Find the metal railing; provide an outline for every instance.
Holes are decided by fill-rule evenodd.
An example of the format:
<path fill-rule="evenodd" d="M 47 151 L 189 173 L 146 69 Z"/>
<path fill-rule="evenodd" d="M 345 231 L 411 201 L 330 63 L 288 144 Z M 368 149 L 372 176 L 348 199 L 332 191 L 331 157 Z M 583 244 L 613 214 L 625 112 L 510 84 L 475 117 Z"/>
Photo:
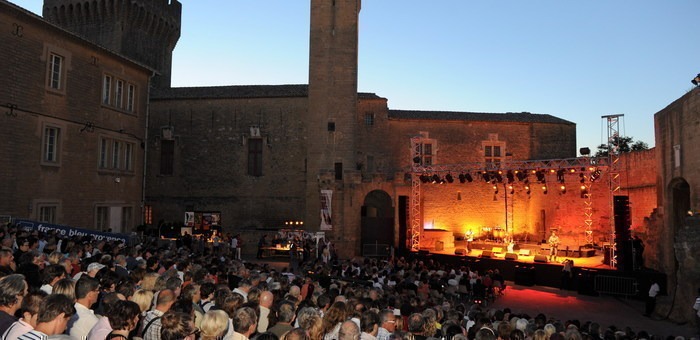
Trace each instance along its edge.
<path fill-rule="evenodd" d="M 635 278 L 614 276 L 596 275 L 594 283 L 594 288 L 598 293 L 603 294 L 630 296 L 637 295 L 639 284 Z"/>

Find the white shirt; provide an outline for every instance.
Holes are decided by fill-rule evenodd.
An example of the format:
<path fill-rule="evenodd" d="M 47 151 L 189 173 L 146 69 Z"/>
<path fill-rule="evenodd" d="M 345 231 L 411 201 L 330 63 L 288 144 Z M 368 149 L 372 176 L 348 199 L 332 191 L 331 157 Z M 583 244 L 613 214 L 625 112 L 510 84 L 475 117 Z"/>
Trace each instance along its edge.
<path fill-rule="evenodd" d="M 93 327 L 98 322 L 98 318 L 95 315 L 93 310 L 89 309 L 81 304 L 76 302 L 75 304 L 76 314 L 72 316 L 68 326 L 68 331 L 71 336 L 77 339 L 84 339 L 88 334 Z"/>
<path fill-rule="evenodd" d="M 648 292 L 649 297 L 656 297 L 660 290 L 660 288 L 658 284 L 657 283 L 653 283 L 650 288 L 649 293 Z"/>
<path fill-rule="evenodd" d="M 2 337 L 2 339 L 16 339 L 20 336 L 33 330 L 33 327 L 22 319 L 20 319 L 14 323 L 7 329 L 5 333 Z"/>
<path fill-rule="evenodd" d="M 262 306 L 259 306 L 260 311 L 260 315 L 258 320 L 257 329 L 258 333 L 263 333 L 267 331 L 269 324 L 268 316 L 270 313 L 270 309 L 266 307 Z"/>
<path fill-rule="evenodd" d="M 112 330 L 108 317 L 101 317 L 88 334 L 87 340 L 105 340 L 107 336 Z"/>

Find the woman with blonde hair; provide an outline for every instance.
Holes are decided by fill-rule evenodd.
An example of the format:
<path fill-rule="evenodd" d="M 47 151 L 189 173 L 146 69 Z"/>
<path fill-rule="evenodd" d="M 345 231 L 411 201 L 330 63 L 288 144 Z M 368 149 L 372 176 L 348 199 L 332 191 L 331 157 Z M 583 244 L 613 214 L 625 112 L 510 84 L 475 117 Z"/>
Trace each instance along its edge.
<path fill-rule="evenodd" d="M 195 329 L 193 317 L 192 315 L 180 312 L 171 311 L 166 312 L 161 319 L 162 328 L 161 326 L 161 340 L 196 340 L 200 330 L 196 328 Z"/>
<path fill-rule="evenodd" d="M 151 305 L 153 300 L 154 293 L 149 290 L 140 289 L 135 291 L 131 299 L 134 302 L 138 305 L 140 309 L 142 314 L 150 310 Z"/>
<path fill-rule="evenodd" d="M 311 340 L 323 340 L 323 321 L 321 317 L 317 314 L 312 314 L 300 321 L 300 327 L 306 330 Z"/>
<path fill-rule="evenodd" d="M 214 340 L 223 337 L 227 332 L 229 325 L 229 321 L 228 314 L 222 310 L 210 310 L 204 314 L 201 322 L 200 331 L 200 340 Z"/>

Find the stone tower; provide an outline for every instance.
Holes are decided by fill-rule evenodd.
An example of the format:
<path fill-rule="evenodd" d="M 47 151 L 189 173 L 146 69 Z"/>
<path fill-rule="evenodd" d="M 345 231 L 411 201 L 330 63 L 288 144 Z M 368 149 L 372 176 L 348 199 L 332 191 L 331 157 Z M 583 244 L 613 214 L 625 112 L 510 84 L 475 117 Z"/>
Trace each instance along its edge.
<path fill-rule="evenodd" d="M 307 128 L 307 158 L 306 225 L 313 231 L 320 223 L 320 190 L 333 190 L 332 201 L 333 233 L 340 237 L 335 231 L 345 229 L 343 212 L 348 201 L 344 196 L 344 190 L 358 172 L 355 167 L 355 137 L 357 104 L 358 50 L 358 25 L 361 0 L 311 0 L 308 111 L 305 121 Z"/>
<path fill-rule="evenodd" d="M 181 4 L 176 0 L 44 0 L 43 17 L 47 20 L 110 50 L 117 52 L 158 71 L 152 85 L 156 87 L 165 88 L 170 87 L 171 81 L 172 52 L 180 36 L 181 24 Z"/>

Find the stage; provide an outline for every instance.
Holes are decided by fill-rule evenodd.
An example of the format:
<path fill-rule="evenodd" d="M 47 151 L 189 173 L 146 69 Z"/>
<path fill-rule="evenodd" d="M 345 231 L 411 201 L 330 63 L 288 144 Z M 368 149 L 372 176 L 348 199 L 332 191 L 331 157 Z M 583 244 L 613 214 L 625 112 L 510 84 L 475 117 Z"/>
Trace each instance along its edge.
<path fill-rule="evenodd" d="M 560 247 L 557 258 L 549 262 L 550 249 L 545 244 L 533 243 L 519 243 L 510 254 L 503 243 L 486 240 L 472 242 L 471 252 L 466 252 L 466 240 L 455 240 L 454 247 L 444 247 L 439 250 L 422 249 L 418 252 L 411 254 L 425 261 L 437 262 L 450 267 L 467 267 L 482 274 L 490 270 L 498 270 L 505 280 L 512 281 L 516 284 L 526 286 L 545 286 L 578 291 L 579 294 L 590 295 L 619 295 L 628 297 L 645 298 L 651 282 L 655 280 L 661 285 L 662 294 L 666 293 L 666 276 L 658 272 L 644 269 L 623 271 L 612 267 L 606 263 L 610 255 L 607 247 L 596 248 Z M 567 280 L 563 272 L 565 259 L 573 262 L 571 278 Z"/>

